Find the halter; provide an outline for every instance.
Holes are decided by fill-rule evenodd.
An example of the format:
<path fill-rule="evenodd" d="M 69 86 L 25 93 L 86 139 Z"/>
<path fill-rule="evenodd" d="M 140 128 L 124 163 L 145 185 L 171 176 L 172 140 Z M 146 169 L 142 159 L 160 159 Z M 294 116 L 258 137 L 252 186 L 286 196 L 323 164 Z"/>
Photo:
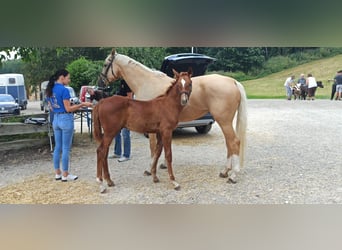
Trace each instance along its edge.
<path fill-rule="evenodd" d="M 108 78 L 107 77 L 107 73 L 108 75 L 109 68 L 111 68 L 111 72 L 115 79 L 116 78 L 117 78 L 115 74 L 114 75 L 113 67 L 112 65 L 116 55 L 115 53 L 114 56 L 113 54 L 110 60 L 110 63 L 108 64 L 106 68 L 105 73 L 102 73 L 101 71 L 100 76 L 102 79 L 103 80 L 107 82 L 109 82 Z"/>
<path fill-rule="evenodd" d="M 183 94 L 184 94 L 188 97 L 186 98 L 189 98 L 192 91 L 192 81 L 190 80 L 190 85 L 189 83 L 190 87 L 189 86 L 190 90 L 188 91 L 184 91 L 186 90 L 180 91 L 181 96 Z M 190 76 L 188 77 L 190 78 Z"/>

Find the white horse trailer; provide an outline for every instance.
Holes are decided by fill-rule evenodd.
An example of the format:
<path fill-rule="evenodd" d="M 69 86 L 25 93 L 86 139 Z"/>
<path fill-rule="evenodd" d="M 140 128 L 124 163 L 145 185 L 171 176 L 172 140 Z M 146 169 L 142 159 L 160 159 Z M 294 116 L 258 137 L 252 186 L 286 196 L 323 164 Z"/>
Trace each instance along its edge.
<path fill-rule="evenodd" d="M 27 103 L 28 105 L 26 90 L 25 86 L 24 77 L 22 74 L 10 73 L 8 74 L 0 74 L 0 94 L 9 94 L 13 96 L 13 97 L 19 105 L 23 110 L 27 109 Z"/>

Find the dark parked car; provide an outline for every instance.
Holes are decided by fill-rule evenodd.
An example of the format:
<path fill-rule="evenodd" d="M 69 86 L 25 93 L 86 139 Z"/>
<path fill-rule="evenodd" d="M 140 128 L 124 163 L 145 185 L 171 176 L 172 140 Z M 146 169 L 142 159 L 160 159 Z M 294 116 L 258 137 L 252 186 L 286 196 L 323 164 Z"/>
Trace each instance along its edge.
<path fill-rule="evenodd" d="M 168 76 L 173 77 L 172 68 L 179 72 L 183 71 L 187 71 L 189 67 L 192 67 L 193 73 L 192 77 L 203 75 L 205 74 L 208 65 L 216 59 L 202 54 L 192 53 L 182 53 L 180 54 L 176 54 L 165 57 L 161 67 L 161 71 L 167 74 Z M 206 115 L 195 120 L 187 122 L 179 122 L 178 127 L 179 128 L 191 127 L 195 127 L 198 133 L 204 134 L 209 132 L 212 126 L 215 121 L 211 114 L 207 113 Z"/>
<path fill-rule="evenodd" d="M 20 113 L 20 107 L 19 105 L 11 95 L 7 94 L 0 94 L 0 116 L 9 115 L 19 115 Z"/>

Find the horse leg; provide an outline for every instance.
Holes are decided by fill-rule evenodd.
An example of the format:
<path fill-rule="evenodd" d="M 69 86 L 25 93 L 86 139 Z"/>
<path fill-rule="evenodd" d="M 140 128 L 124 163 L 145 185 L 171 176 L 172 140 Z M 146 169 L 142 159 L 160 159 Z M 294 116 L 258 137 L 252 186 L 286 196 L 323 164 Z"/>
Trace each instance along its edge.
<path fill-rule="evenodd" d="M 103 179 L 105 179 L 107 183 L 108 186 L 114 186 L 114 182 L 111 180 L 108 168 L 108 163 L 107 156 L 108 158 L 109 147 L 113 139 L 113 137 L 108 137 L 104 136 L 101 143 L 97 149 L 97 179 L 101 184 Z"/>
<path fill-rule="evenodd" d="M 150 133 L 149 136 L 150 150 L 151 154 L 151 158 L 152 160 L 150 161 L 153 161 L 155 150 L 156 150 L 157 142 L 156 134 L 154 133 Z M 164 158 L 164 163 L 161 163 L 159 167 L 162 169 L 166 169 L 167 168 L 165 163 L 165 159 Z"/>
<path fill-rule="evenodd" d="M 165 157 L 167 165 L 168 172 L 170 180 L 173 185 L 175 190 L 179 190 L 180 189 L 180 185 L 175 181 L 175 178 L 173 173 L 172 164 L 172 144 L 171 146 L 172 140 L 172 131 L 161 134 L 163 135 L 162 136 L 162 139 L 164 150 Z"/>
<path fill-rule="evenodd" d="M 158 160 L 159 160 L 162 150 L 163 145 L 160 134 L 156 134 L 157 140 L 156 148 L 154 154 L 153 160 L 151 166 L 151 172 L 153 179 L 154 183 L 159 182 L 159 180 L 156 174 Z"/>
<path fill-rule="evenodd" d="M 221 171 L 219 176 L 223 178 L 225 178 L 229 177 L 228 182 L 231 183 L 236 183 L 237 174 L 240 170 L 239 157 L 240 145 L 240 141 L 235 134 L 234 130 L 231 124 L 223 125 L 219 123 L 220 126 L 224 135 L 227 149 L 227 163 L 225 168 Z"/>
<path fill-rule="evenodd" d="M 153 178 L 153 182 L 156 183 L 160 181 L 156 175 L 157 164 L 162 151 L 162 142 L 159 134 L 156 135 L 157 139 L 156 144 L 154 152 L 152 156 L 152 160 L 150 165 L 151 167 L 151 168 L 150 172 L 146 170 L 144 173 L 145 176 L 150 176 L 151 174 Z"/>

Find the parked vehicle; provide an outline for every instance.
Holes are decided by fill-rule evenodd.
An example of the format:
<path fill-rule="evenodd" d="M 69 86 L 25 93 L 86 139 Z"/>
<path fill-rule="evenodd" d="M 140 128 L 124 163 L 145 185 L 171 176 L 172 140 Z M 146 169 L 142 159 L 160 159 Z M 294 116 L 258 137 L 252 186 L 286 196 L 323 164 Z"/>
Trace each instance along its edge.
<path fill-rule="evenodd" d="M 88 92 L 87 93 L 88 88 L 95 88 L 95 86 L 89 86 L 83 85 L 85 86 L 81 86 L 79 97 L 79 100 L 82 102 L 87 102 L 85 101 L 89 100 L 90 96 Z"/>
<path fill-rule="evenodd" d="M 40 105 L 41 111 L 43 111 L 47 113 L 49 111 L 45 93 L 47 85 L 48 85 L 48 81 L 45 81 L 41 83 L 40 101 Z"/>
<path fill-rule="evenodd" d="M 0 116 L 11 115 L 20 115 L 20 107 L 19 105 L 13 97 L 12 95 L 8 94 L 0 94 Z"/>
<path fill-rule="evenodd" d="M 71 105 L 76 104 L 80 104 L 80 101 L 78 97 L 77 97 L 75 92 L 73 88 L 69 86 L 67 86 L 65 87 L 69 90 L 70 96 L 70 101 Z"/>
<path fill-rule="evenodd" d="M 189 67 L 192 67 L 193 73 L 193 77 L 197 76 L 204 75 L 207 69 L 207 66 L 216 59 L 202 54 L 192 53 L 182 53 L 180 54 L 175 54 L 165 57 L 161 67 L 161 71 L 167 74 L 168 76 L 173 77 L 172 68 L 179 72 L 187 71 Z M 198 133 L 203 134 L 208 133 L 211 129 L 212 125 L 215 121 L 211 114 L 207 113 L 206 115 L 195 120 L 187 122 L 179 122 L 177 128 L 194 127 Z"/>
<path fill-rule="evenodd" d="M 25 86 L 24 77 L 22 74 L 11 73 L 9 74 L 0 74 L 0 94 L 10 94 L 15 100 L 23 110 L 27 109 L 27 103 L 28 105 L 26 90 Z"/>

